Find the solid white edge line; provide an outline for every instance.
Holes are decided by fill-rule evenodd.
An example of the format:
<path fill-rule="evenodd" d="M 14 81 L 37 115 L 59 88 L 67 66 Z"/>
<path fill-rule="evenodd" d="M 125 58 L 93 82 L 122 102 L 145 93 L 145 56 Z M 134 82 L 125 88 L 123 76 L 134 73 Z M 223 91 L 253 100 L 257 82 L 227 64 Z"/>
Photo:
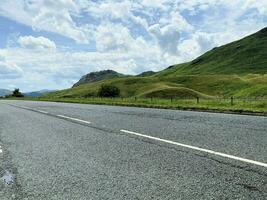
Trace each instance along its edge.
<path fill-rule="evenodd" d="M 251 160 L 239 157 L 230 155 L 224 153 L 218 152 L 211 150 L 197 147 L 180 143 L 168 140 L 155 137 L 138 133 L 126 130 L 119 130 L 122 132 L 137 136 L 154 140 L 170 144 L 187 148 L 202 152 L 203 152 L 215 155 L 240 161 L 264 167 L 267 167 L 267 164 L 265 163 Z"/>
<path fill-rule="evenodd" d="M 62 115 L 56 115 L 59 117 L 71 120 L 80 122 L 88 124 L 92 123 L 91 122 L 79 119 L 66 116 Z"/>

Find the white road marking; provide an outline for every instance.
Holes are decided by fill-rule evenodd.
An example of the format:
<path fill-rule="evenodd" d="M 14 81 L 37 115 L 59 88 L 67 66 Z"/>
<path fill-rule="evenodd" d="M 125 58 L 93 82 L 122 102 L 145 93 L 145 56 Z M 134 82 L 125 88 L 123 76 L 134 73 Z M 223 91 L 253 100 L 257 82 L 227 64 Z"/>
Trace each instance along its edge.
<path fill-rule="evenodd" d="M 239 157 L 230 155 L 223 153 L 218 152 L 211 150 L 206 149 L 193 146 L 176 142 L 168 140 L 155 137 L 138 133 L 126 130 L 119 130 L 122 132 L 133 135 L 137 136 L 154 140 L 166 143 L 191 149 L 202 152 L 227 158 L 240 161 L 251 164 L 257 165 L 263 167 L 267 167 L 267 164 L 265 163 L 251 160 Z"/>
<path fill-rule="evenodd" d="M 2 149 L 0 145 L 0 153 L 2 153 Z"/>
<path fill-rule="evenodd" d="M 47 114 L 48 114 L 48 112 L 41 110 L 34 110 L 40 113 Z"/>
<path fill-rule="evenodd" d="M 92 123 L 91 122 L 79 119 L 66 116 L 62 115 L 57 115 L 57 116 L 62 118 L 71 120 L 84 123 L 88 124 Z"/>
<path fill-rule="evenodd" d="M 22 106 L 20 106 L 20 108 L 27 109 L 27 110 L 31 108 L 23 106 Z M 19 106 L 18 105 L 18 107 L 19 107 Z"/>

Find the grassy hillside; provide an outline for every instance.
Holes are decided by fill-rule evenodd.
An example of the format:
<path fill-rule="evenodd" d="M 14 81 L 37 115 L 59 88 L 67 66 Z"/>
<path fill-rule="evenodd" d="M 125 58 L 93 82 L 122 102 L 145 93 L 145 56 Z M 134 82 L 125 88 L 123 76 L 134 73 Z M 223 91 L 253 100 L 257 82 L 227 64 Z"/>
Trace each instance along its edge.
<path fill-rule="evenodd" d="M 250 74 L 265 74 L 267 71 L 267 28 L 245 38 L 220 47 L 217 47 L 190 62 L 182 64 L 172 66 L 162 72 L 158 73 L 158 76 L 172 76 L 177 74 L 194 75 L 204 75 L 233 74 L 243 75 Z"/>
<path fill-rule="evenodd" d="M 232 96 L 241 97 L 267 97 L 267 28 L 260 31 L 241 40 L 219 47 L 215 48 L 192 61 L 187 63 L 172 66 L 162 71 L 156 73 L 146 74 L 143 76 L 122 77 L 109 79 L 103 79 L 99 81 L 80 85 L 77 87 L 49 94 L 48 97 L 85 97 L 96 96 L 98 88 L 103 84 L 110 84 L 115 85 L 121 89 L 121 95 L 124 97 L 130 97 L 134 96 L 141 97 L 158 97 L 162 98 L 179 97 L 199 97 L 203 98 L 226 97 Z"/>
<path fill-rule="evenodd" d="M 85 97 L 96 96 L 99 87 L 103 84 L 110 84 L 115 85 L 121 89 L 121 96 L 126 97 L 136 96 L 139 97 L 159 97 L 163 98 L 178 97 L 186 98 L 197 97 L 205 98 L 220 97 L 228 97 L 232 96 L 241 97 L 267 97 L 267 75 L 254 75 L 253 78 L 244 76 L 232 75 L 205 75 L 201 76 L 195 75 L 189 76 L 180 76 L 170 79 L 161 79 L 157 77 L 141 77 L 119 78 L 110 80 L 106 80 L 90 84 L 81 85 L 81 86 L 70 89 L 55 92 L 48 95 L 50 97 Z"/>

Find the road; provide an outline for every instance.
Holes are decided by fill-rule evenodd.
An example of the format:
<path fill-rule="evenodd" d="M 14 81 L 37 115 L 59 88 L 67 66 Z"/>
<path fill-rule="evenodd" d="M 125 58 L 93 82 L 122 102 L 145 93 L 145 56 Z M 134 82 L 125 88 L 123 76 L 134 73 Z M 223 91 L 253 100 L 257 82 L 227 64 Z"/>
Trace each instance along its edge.
<path fill-rule="evenodd" d="M 19 101 L 2 101 L 0 103 L 0 175 L 1 179 L 0 188 L 0 199 L 95 199 L 189 199 L 248 199 L 267 200 L 267 117 L 262 117 L 226 114 L 123 107 L 45 102 Z"/>

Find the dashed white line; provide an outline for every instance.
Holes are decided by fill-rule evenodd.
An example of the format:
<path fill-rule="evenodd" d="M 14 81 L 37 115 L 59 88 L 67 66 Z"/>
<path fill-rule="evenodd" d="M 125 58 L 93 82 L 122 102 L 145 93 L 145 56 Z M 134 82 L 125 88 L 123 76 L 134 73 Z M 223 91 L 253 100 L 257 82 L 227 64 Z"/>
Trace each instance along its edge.
<path fill-rule="evenodd" d="M 47 114 L 48 114 L 48 112 L 41 110 L 34 110 L 40 113 Z"/>
<path fill-rule="evenodd" d="M 191 149 L 198 151 L 203 152 L 210 154 L 219 156 L 231 159 L 236 160 L 247 163 L 257 165 L 263 167 L 267 167 L 267 164 L 265 163 L 252 160 L 231 155 L 207 149 L 201 148 L 194 146 L 189 145 L 176 142 L 168 140 L 155 137 L 138 133 L 126 130 L 120 130 L 121 132 L 137 136 L 154 140 L 170 144 L 186 148 Z"/>
<path fill-rule="evenodd" d="M 2 149 L 0 145 L 0 153 L 2 153 Z"/>
<path fill-rule="evenodd" d="M 58 117 L 71 120 L 83 123 L 88 124 L 92 123 L 91 122 L 79 119 L 66 116 L 62 115 L 57 115 Z"/>

